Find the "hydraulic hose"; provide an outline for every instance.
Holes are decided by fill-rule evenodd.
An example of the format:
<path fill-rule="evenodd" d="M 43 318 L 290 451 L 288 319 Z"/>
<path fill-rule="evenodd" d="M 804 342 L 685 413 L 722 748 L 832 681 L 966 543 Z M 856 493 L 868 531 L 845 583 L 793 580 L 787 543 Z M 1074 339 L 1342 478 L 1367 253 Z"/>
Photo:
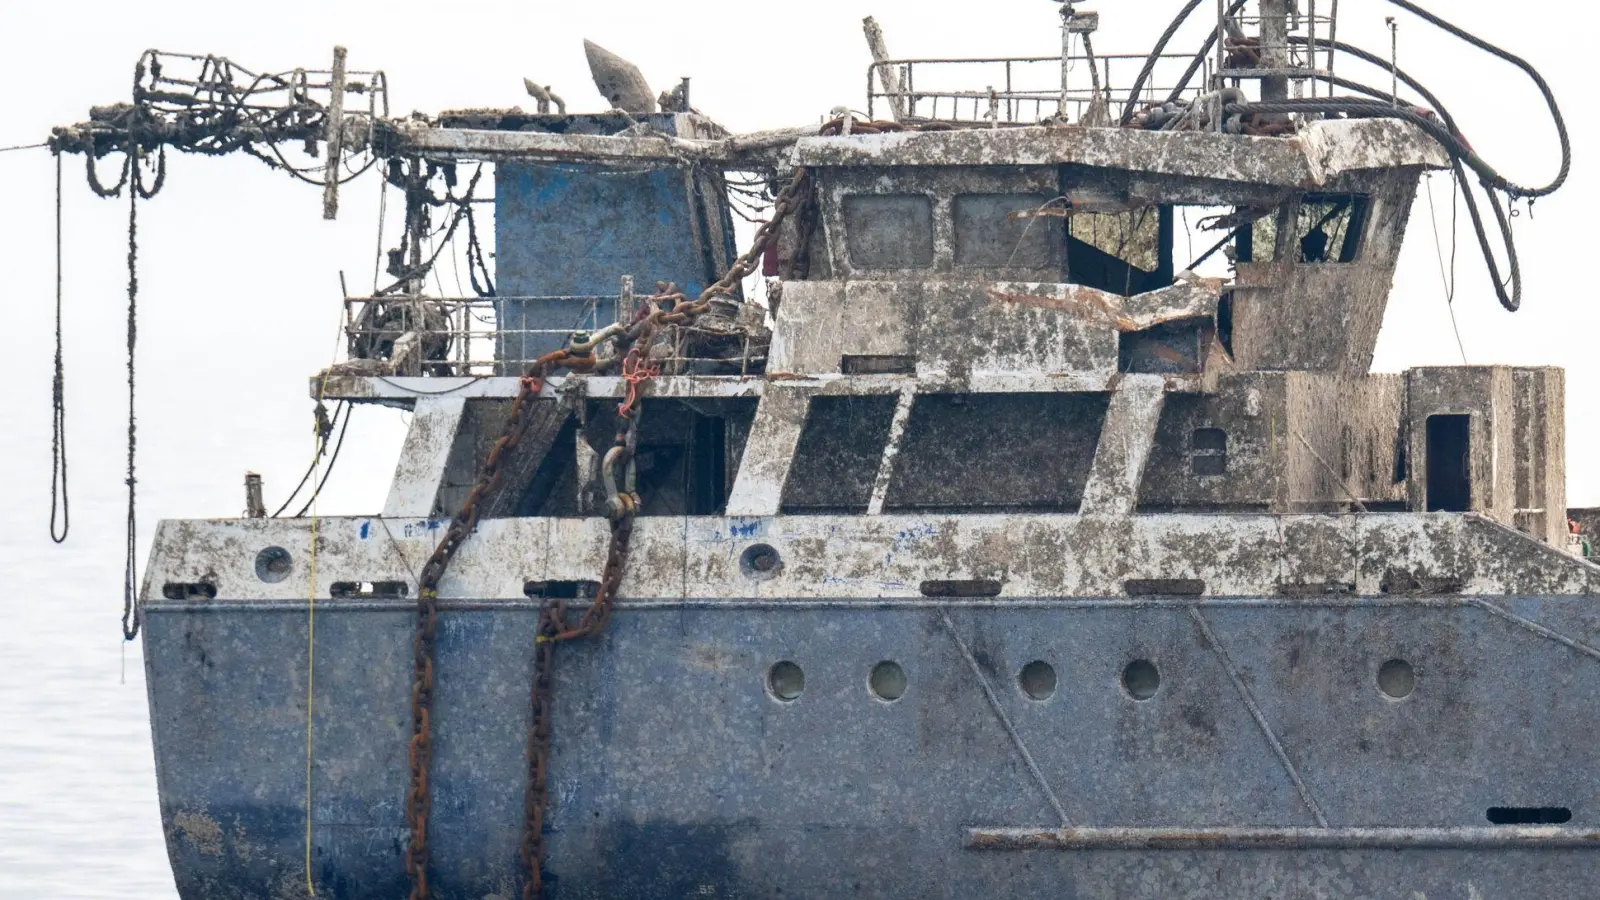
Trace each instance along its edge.
<path fill-rule="evenodd" d="M 1396 118 L 1413 123 L 1440 143 L 1451 156 L 1452 173 L 1462 187 L 1470 217 L 1501 305 L 1513 312 L 1521 306 L 1521 271 L 1507 212 L 1498 192 L 1503 191 L 1510 197 L 1534 199 L 1556 192 L 1570 176 L 1571 145 L 1566 123 L 1548 83 L 1529 62 L 1433 14 L 1409 0 L 1387 0 L 1448 33 L 1523 70 L 1540 90 L 1557 130 L 1561 154 L 1560 171 L 1547 185 L 1527 186 L 1509 180 L 1473 150 L 1447 109 L 1430 90 L 1386 59 L 1349 44 L 1328 39 L 1317 44 L 1344 53 L 1385 70 L 1420 95 L 1439 118 L 1431 118 L 1413 108 L 1398 106 L 1388 92 L 1330 75 L 1313 76 L 1332 85 L 1372 97 L 1316 98 L 1282 102 L 1227 104 L 1223 114 L 1277 114 L 1304 113 Z M 1125 126 L 1132 120 L 1138 97 L 1168 42 L 1199 5 L 1195 0 L 1186 4 L 1155 45 L 1131 91 L 1120 122 Z M 1501 269 L 1491 247 L 1483 215 L 1466 174 L 1468 168 L 1476 174 L 1486 192 L 1506 251 L 1510 279 L 1502 279 Z M 1212 30 L 1167 99 L 1177 103 L 1215 46 L 1216 33 Z M 1243 8 L 1247 0 L 1232 0 L 1224 14 L 1231 16 Z M 1307 37 L 1289 36 L 1291 44 L 1304 46 L 1312 42 Z"/>
<path fill-rule="evenodd" d="M 1500 179 L 1496 186 L 1507 192 L 1514 199 L 1520 197 L 1535 198 L 1545 196 L 1559 189 L 1569 176 L 1571 164 L 1571 143 L 1566 124 L 1549 85 L 1538 71 L 1527 61 L 1480 38 L 1434 15 L 1408 0 L 1389 0 L 1387 1 L 1422 18 L 1437 27 L 1517 67 L 1526 73 L 1539 89 L 1546 103 L 1558 132 L 1562 159 L 1560 170 L 1554 179 L 1544 186 L 1531 188 L 1522 186 Z"/>
<path fill-rule="evenodd" d="M 1120 120 L 1120 124 L 1126 124 L 1132 119 L 1139 94 L 1152 72 L 1162 52 L 1172 38 L 1203 0 L 1189 0 L 1154 45 L 1131 89 Z"/>
<path fill-rule="evenodd" d="M 1521 291 L 1521 272 L 1508 217 L 1495 192 L 1495 188 L 1504 189 L 1505 180 L 1474 153 L 1459 136 L 1444 125 L 1410 108 L 1393 105 L 1390 101 L 1353 98 L 1316 98 L 1263 103 L 1230 104 L 1224 109 L 1224 114 L 1290 114 L 1295 113 L 1352 114 L 1360 116 L 1398 118 L 1418 126 L 1441 144 L 1451 156 L 1454 173 L 1463 186 L 1463 193 L 1500 303 L 1509 311 L 1520 309 Z M 1489 239 L 1464 170 L 1464 165 L 1479 173 L 1490 199 L 1507 253 L 1510 293 L 1489 244 Z M 1359 86 L 1364 92 L 1377 93 L 1376 89 Z"/>
<path fill-rule="evenodd" d="M 1217 32 L 1212 29 L 1192 59 L 1189 66 L 1167 98 L 1166 103 L 1175 103 L 1180 99 L 1183 92 L 1209 56 L 1216 42 Z M 1234 0 L 1226 9 L 1225 16 L 1236 15 L 1249 0 Z"/>

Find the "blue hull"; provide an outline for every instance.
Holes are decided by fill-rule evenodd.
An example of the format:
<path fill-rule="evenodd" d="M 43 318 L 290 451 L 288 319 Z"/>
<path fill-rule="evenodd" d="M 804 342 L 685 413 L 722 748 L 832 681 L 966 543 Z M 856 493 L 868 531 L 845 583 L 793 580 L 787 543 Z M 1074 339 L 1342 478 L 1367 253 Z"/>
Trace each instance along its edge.
<path fill-rule="evenodd" d="M 1231 601 L 1188 603 L 953 601 L 954 605 L 681 607 L 621 608 L 603 637 L 559 648 L 547 869 L 551 897 L 1406 897 L 1587 896 L 1600 873 L 1600 855 L 1572 837 L 1600 829 L 1593 777 L 1600 755 L 1588 724 L 1600 702 L 1600 665 L 1588 645 L 1600 622 L 1587 598 Z M 303 604 L 150 604 L 145 643 L 164 822 L 179 890 L 185 899 L 297 897 L 305 892 L 307 615 Z M 358 900 L 403 896 L 412 615 L 404 601 L 318 610 L 310 793 L 311 874 L 319 897 Z M 438 645 L 431 878 L 439 900 L 517 896 L 535 607 L 530 602 L 496 601 L 443 613 Z M 1301 850 L 1229 843 L 1099 849 L 985 846 L 971 829 L 1060 827 L 1137 826 L 1183 833 L 1233 826 L 1313 830 L 1373 827 L 1477 836 L 1456 848 L 1449 839 L 1407 851 L 1354 839 Z M 1568 810 L 1571 818 L 1550 829 L 1492 828 L 1489 809 Z M 1398 701 L 1379 690 L 1374 673 L 1391 657 L 1412 663 L 1415 689 Z M 904 695 L 891 703 L 873 696 L 868 673 L 882 660 L 896 661 L 907 676 Z M 802 667 L 805 690 L 792 702 L 771 695 L 766 673 L 780 659 Z M 1035 659 L 1053 666 L 1058 686 L 1047 700 L 1029 698 L 1016 675 Z M 1161 679 L 1152 697 L 1134 700 L 1121 676 L 1133 659 L 1151 660 Z"/>

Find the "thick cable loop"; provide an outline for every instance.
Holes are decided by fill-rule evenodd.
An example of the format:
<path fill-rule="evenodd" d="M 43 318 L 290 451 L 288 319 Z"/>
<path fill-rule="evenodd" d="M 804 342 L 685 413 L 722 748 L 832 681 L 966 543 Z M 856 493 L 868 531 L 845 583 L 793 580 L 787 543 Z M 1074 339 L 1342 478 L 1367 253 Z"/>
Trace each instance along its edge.
<path fill-rule="evenodd" d="M 1520 308 L 1522 285 L 1520 264 L 1509 222 L 1496 190 L 1506 190 L 1504 179 L 1477 156 L 1460 136 L 1441 123 L 1411 108 L 1393 105 L 1390 101 L 1351 98 L 1317 98 L 1264 103 L 1229 104 L 1224 113 L 1241 115 L 1310 113 L 1323 114 L 1353 114 L 1363 116 L 1396 118 L 1415 124 L 1440 143 L 1451 157 L 1455 176 L 1462 181 L 1468 209 L 1499 301 L 1504 308 L 1513 312 Z M 1464 166 L 1478 173 L 1486 191 L 1507 252 L 1509 278 L 1502 278 L 1498 262 L 1493 254 L 1477 203 L 1467 183 Z"/>
<path fill-rule="evenodd" d="M 1569 177 L 1571 165 L 1571 143 L 1564 118 L 1548 84 L 1539 71 L 1524 59 L 1482 39 L 1431 13 L 1409 0 L 1387 0 L 1392 4 L 1405 9 L 1444 31 L 1519 68 L 1530 77 L 1542 95 L 1558 132 L 1562 161 L 1558 174 L 1548 183 L 1539 187 L 1526 187 L 1509 182 L 1495 174 L 1496 182 L 1494 186 L 1506 191 L 1513 198 L 1536 198 L 1549 195 L 1560 188 Z"/>
<path fill-rule="evenodd" d="M 1508 216 L 1497 192 L 1504 191 L 1511 199 L 1544 197 L 1560 188 L 1569 177 L 1571 161 L 1570 139 L 1563 115 L 1547 82 L 1531 64 L 1406 0 L 1388 0 L 1437 27 L 1522 69 L 1534 82 L 1544 99 L 1558 133 L 1562 163 L 1556 176 L 1546 185 L 1531 187 L 1510 181 L 1471 149 L 1452 116 L 1432 92 L 1387 59 L 1350 44 L 1332 40 L 1319 40 L 1316 45 L 1346 54 L 1390 72 L 1429 103 L 1441 121 L 1435 121 L 1407 107 L 1397 107 L 1388 92 L 1333 76 L 1317 76 L 1325 82 L 1374 97 L 1370 102 L 1356 98 L 1335 98 L 1289 101 L 1294 107 L 1262 104 L 1229 105 L 1228 110 L 1245 114 L 1321 113 L 1402 118 L 1422 128 L 1443 145 L 1452 158 L 1452 171 L 1465 197 L 1470 218 L 1499 302 L 1510 312 L 1520 308 L 1522 285 L 1520 264 Z M 1469 168 L 1477 174 L 1488 197 L 1507 257 L 1508 274 L 1505 278 L 1491 245 L 1484 217 L 1464 172 Z M 1176 103 L 1213 48 L 1216 34 L 1212 31 L 1167 100 Z M 1142 75 L 1125 111 L 1124 124 L 1130 121 Z M 1310 46 L 1310 38 L 1290 35 L 1289 42 L 1297 46 Z M 1164 41 L 1146 61 L 1146 70 L 1152 70 Z M 1244 5 L 1245 0 L 1233 0 L 1226 13 L 1231 15 Z M 1174 31 L 1191 10 L 1185 9 L 1168 31 Z"/>
<path fill-rule="evenodd" d="M 1129 92 L 1119 123 L 1125 125 L 1132 120 L 1138 101 L 1138 96 L 1154 69 L 1164 49 L 1193 12 L 1198 8 L 1202 0 L 1189 0 L 1158 39 L 1148 55 L 1142 68 Z"/>

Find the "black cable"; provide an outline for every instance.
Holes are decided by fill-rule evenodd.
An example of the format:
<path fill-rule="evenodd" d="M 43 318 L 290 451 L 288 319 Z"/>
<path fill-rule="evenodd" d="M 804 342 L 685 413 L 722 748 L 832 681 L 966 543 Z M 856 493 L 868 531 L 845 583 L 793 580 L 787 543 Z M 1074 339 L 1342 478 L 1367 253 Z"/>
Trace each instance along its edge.
<path fill-rule="evenodd" d="M 1154 68 L 1165 47 L 1203 0 L 1189 0 L 1154 45 L 1131 89 L 1120 120 L 1120 124 L 1127 124 L 1133 117 L 1139 94 Z"/>
<path fill-rule="evenodd" d="M 1194 56 L 1189 66 L 1170 93 L 1165 102 L 1170 103 L 1178 102 L 1189 83 L 1207 59 L 1216 43 L 1217 33 L 1213 28 Z M 1231 16 L 1238 13 L 1249 0 L 1234 0 L 1226 9 L 1225 16 Z"/>
<path fill-rule="evenodd" d="M 1490 246 L 1486 227 L 1470 182 L 1459 160 L 1452 154 L 1452 175 L 1456 190 L 1466 201 L 1468 212 L 1499 301 L 1509 311 L 1520 309 L 1521 285 L 1520 260 L 1509 224 L 1500 207 L 1497 194 L 1486 185 L 1485 189 L 1496 211 L 1496 221 L 1506 253 L 1510 279 L 1502 279 L 1498 262 Z M 1386 68 L 1424 97 L 1451 131 L 1459 137 L 1459 130 L 1447 109 L 1427 88 L 1388 62 L 1357 48 L 1337 45 L 1366 60 Z M 1380 89 L 1337 77 L 1321 75 L 1319 79 L 1334 85 L 1380 98 L 1390 96 Z M 1294 42 L 1304 42 L 1305 38 L 1294 38 Z M 1506 290 L 1509 282 L 1510 294 Z"/>
<path fill-rule="evenodd" d="M 1413 108 L 1397 105 L 1385 100 L 1348 97 L 1290 99 L 1268 103 L 1254 102 L 1226 105 L 1224 112 L 1238 115 L 1324 114 L 1395 118 L 1410 122 L 1425 131 L 1461 162 L 1478 173 L 1486 187 L 1502 190 L 1514 197 L 1539 196 L 1542 189 L 1526 189 L 1507 181 L 1498 171 L 1479 156 L 1458 133 Z"/>
<path fill-rule="evenodd" d="M 1389 59 L 1381 57 L 1357 46 L 1337 41 L 1323 40 L 1316 43 L 1320 47 L 1329 47 L 1378 67 L 1392 74 L 1402 83 L 1416 91 L 1425 101 L 1431 105 L 1451 131 L 1460 134 L 1460 130 L 1440 100 L 1421 82 L 1393 64 Z M 1380 99 L 1390 98 L 1390 92 L 1335 78 L 1331 83 L 1363 92 Z M 1289 42 L 1293 45 L 1310 45 L 1309 38 L 1290 35 Z"/>
<path fill-rule="evenodd" d="M 413 271 L 408 268 L 404 277 L 400 277 L 391 285 L 377 292 L 380 297 L 403 289 L 413 278 L 425 280 L 426 275 L 433 267 L 463 219 L 469 220 L 469 252 L 475 244 L 475 223 L 471 221 L 471 204 L 474 191 L 483 170 L 480 165 L 469 181 L 467 191 L 461 198 L 449 197 L 442 201 L 433 202 L 430 194 L 431 205 L 454 205 L 455 209 L 448 226 L 427 236 L 431 238 L 443 234 L 437 245 L 427 260 L 423 262 Z M 408 233 L 405 239 L 420 240 L 422 236 L 410 236 L 408 227 Z M 493 295 L 493 286 L 490 282 L 487 287 L 489 297 Z M 484 265 L 484 278 L 488 282 L 488 271 Z M 479 248 L 481 266 L 481 248 Z M 469 276 L 471 271 L 469 258 Z"/>
<path fill-rule="evenodd" d="M 70 509 L 68 497 L 68 480 L 65 423 L 62 303 L 62 157 L 57 152 L 55 162 L 55 249 L 56 271 L 55 339 L 54 371 L 52 389 L 53 416 L 50 535 L 56 544 L 64 543 L 70 530 Z M 58 532 L 58 510 L 61 525 Z"/>
<path fill-rule="evenodd" d="M 469 281 L 476 295 L 480 297 L 496 297 L 496 288 L 490 272 L 478 237 L 472 205 L 472 190 L 482 169 L 480 165 L 469 185 L 467 195 L 461 200 L 461 206 L 465 213 L 468 232 L 468 239 L 466 255 L 469 269 Z M 478 277 L 481 272 L 482 278 L 481 285 Z"/>
<path fill-rule="evenodd" d="M 325 430 L 322 426 L 326 411 L 318 414 L 317 447 L 311 462 L 297 485 L 271 517 L 278 518 L 295 499 L 309 481 L 316 467 L 318 461 L 327 451 L 327 439 L 331 434 L 333 427 L 339 423 L 341 414 L 345 415 L 347 425 L 349 404 L 341 400 Z"/>
<path fill-rule="evenodd" d="M 1510 279 L 1502 279 L 1498 262 L 1491 249 L 1483 216 L 1473 191 L 1473 187 L 1458 159 L 1452 154 L 1452 175 L 1459 191 L 1465 199 L 1470 219 L 1499 301 L 1504 308 L 1514 311 L 1520 308 L 1521 292 L 1520 262 L 1511 230 L 1492 188 L 1486 184 L 1484 188 L 1496 210 L 1496 222 L 1507 257 Z M 1465 144 L 1455 120 L 1441 101 L 1423 84 L 1388 60 L 1356 46 L 1329 40 L 1325 45 L 1383 69 L 1414 90 L 1428 102 L 1448 130 Z M 1319 76 L 1324 81 L 1380 99 L 1387 98 L 1392 106 L 1392 99 L 1390 92 L 1337 77 Z M 1309 44 L 1308 38 L 1293 36 L 1289 40 L 1295 44 Z M 1511 291 L 1507 293 L 1508 280 Z"/>
<path fill-rule="evenodd" d="M 1389 0 L 1446 31 L 1523 69 L 1540 89 L 1556 125 L 1561 146 L 1562 166 L 1556 178 L 1542 187 L 1528 187 L 1511 182 L 1480 157 L 1465 140 L 1450 113 L 1430 90 L 1389 61 L 1353 45 L 1331 40 L 1317 43 L 1387 70 L 1430 103 L 1443 125 L 1408 109 L 1397 110 L 1389 93 L 1334 76 L 1317 76 L 1331 84 L 1364 93 L 1378 99 L 1367 101 L 1351 98 L 1299 101 L 1302 106 L 1292 109 L 1249 103 L 1228 108 L 1236 112 L 1314 112 L 1401 118 L 1416 124 L 1438 140 L 1451 156 L 1453 174 L 1467 202 L 1468 211 L 1500 303 L 1512 312 L 1521 306 L 1521 266 L 1507 217 L 1496 190 L 1504 190 L 1511 198 L 1544 196 L 1559 188 L 1570 173 L 1570 140 L 1559 108 L 1544 78 L 1529 63 L 1427 12 L 1408 0 Z M 1502 278 L 1500 266 L 1492 250 L 1483 216 L 1463 167 L 1470 168 L 1482 179 L 1506 252 L 1509 278 Z M 1213 31 L 1167 101 L 1175 102 L 1203 63 L 1216 39 Z M 1310 45 L 1311 38 L 1290 36 L 1292 45 Z M 1146 71 L 1154 67 L 1154 54 L 1146 62 Z M 1242 0 L 1235 0 L 1228 13 L 1243 5 Z M 1180 13 L 1180 22 L 1191 10 Z"/>
<path fill-rule="evenodd" d="M 318 497 L 336 465 L 351 416 L 349 410 L 354 406 L 350 406 L 347 410 L 327 468 L 315 488 L 310 497 L 296 514 L 295 518 L 303 517 Z"/>
<path fill-rule="evenodd" d="M 1389 2 L 1417 15 L 1435 26 L 1523 70 L 1537 86 L 1543 96 L 1558 132 L 1562 158 L 1560 170 L 1554 179 L 1542 187 L 1528 188 L 1507 182 L 1495 185 L 1508 193 L 1514 199 L 1521 197 L 1535 198 L 1548 195 L 1561 187 L 1569 176 L 1571 164 L 1571 144 L 1565 122 L 1550 87 L 1540 73 L 1527 61 L 1480 38 L 1438 17 L 1407 0 L 1389 0 Z"/>
<path fill-rule="evenodd" d="M 1364 116 L 1397 118 L 1415 124 L 1437 140 L 1451 156 L 1454 173 L 1468 189 L 1463 192 L 1500 304 L 1510 312 L 1520 308 L 1522 279 L 1519 260 L 1508 220 L 1495 189 L 1505 189 L 1497 172 L 1473 152 L 1461 137 L 1442 124 L 1412 109 L 1380 100 L 1366 100 L 1358 98 L 1316 98 L 1263 103 L 1230 104 L 1224 109 L 1225 114 L 1289 114 L 1296 113 L 1351 114 Z M 1480 174 L 1506 250 L 1510 278 L 1502 279 L 1498 262 L 1494 257 L 1480 211 L 1467 183 L 1463 166 L 1469 167 Z"/>

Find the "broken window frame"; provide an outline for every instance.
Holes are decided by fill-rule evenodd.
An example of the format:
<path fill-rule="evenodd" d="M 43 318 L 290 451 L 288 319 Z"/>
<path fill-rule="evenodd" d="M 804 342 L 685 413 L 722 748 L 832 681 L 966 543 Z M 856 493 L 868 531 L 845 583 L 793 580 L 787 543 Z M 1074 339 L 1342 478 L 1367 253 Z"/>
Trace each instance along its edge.
<path fill-rule="evenodd" d="M 1065 216 L 1067 222 L 1063 236 L 1065 246 L 1061 268 L 1062 282 L 1093 288 L 1122 296 L 1131 296 L 1168 286 L 1174 282 L 1174 225 L 1175 205 L 1168 203 L 1126 203 L 1120 208 L 1094 208 L 1105 205 L 1104 200 L 1065 194 L 1070 206 Z M 1074 277 L 1072 259 L 1074 242 L 1121 263 L 1127 268 L 1121 285 L 1108 280 L 1086 280 Z M 1102 217 L 1114 219 L 1126 217 L 1132 225 L 1118 228 L 1122 235 L 1115 250 L 1074 233 L 1079 222 L 1096 222 Z M 1151 214 L 1155 216 L 1153 248 L 1155 268 L 1148 270 L 1127 255 L 1127 235 L 1145 230 Z"/>
<path fill-rule="evenodd" d="M 1284 248 L 1279 240 L 1279 249 L 1292 253 L 1299 265 L 1344 265 L 1359 261 L 1365 249 L 1367 232 L 1371 221 L 1372 198 L 1367 194 L 1350 192 L 1306 194 L 1290 205 L 1286 222 L 1281 219 L 1278 232 L 1281 239 L 1287 225 L 1294 241 L 1294 245 Z M 1343 227 L 1328 235 L 1322 259 L 1306 260 L 1304 253 L 1304 241 L 1310 236 L 1311 228 L 1302 233 L 1302 227 L 1313 224 L 1319 229 L 1331 222 L 1343 221 Z M 1315 223 L 1306 223 L 1305 216 L 1309 208 L 1331 206 Z M 1338 248 L 1337 256 L 1328 253 L 1336 244 Z M 1340 214 L 1341 204 L 1348 204 L 1344 213 Z"/>

